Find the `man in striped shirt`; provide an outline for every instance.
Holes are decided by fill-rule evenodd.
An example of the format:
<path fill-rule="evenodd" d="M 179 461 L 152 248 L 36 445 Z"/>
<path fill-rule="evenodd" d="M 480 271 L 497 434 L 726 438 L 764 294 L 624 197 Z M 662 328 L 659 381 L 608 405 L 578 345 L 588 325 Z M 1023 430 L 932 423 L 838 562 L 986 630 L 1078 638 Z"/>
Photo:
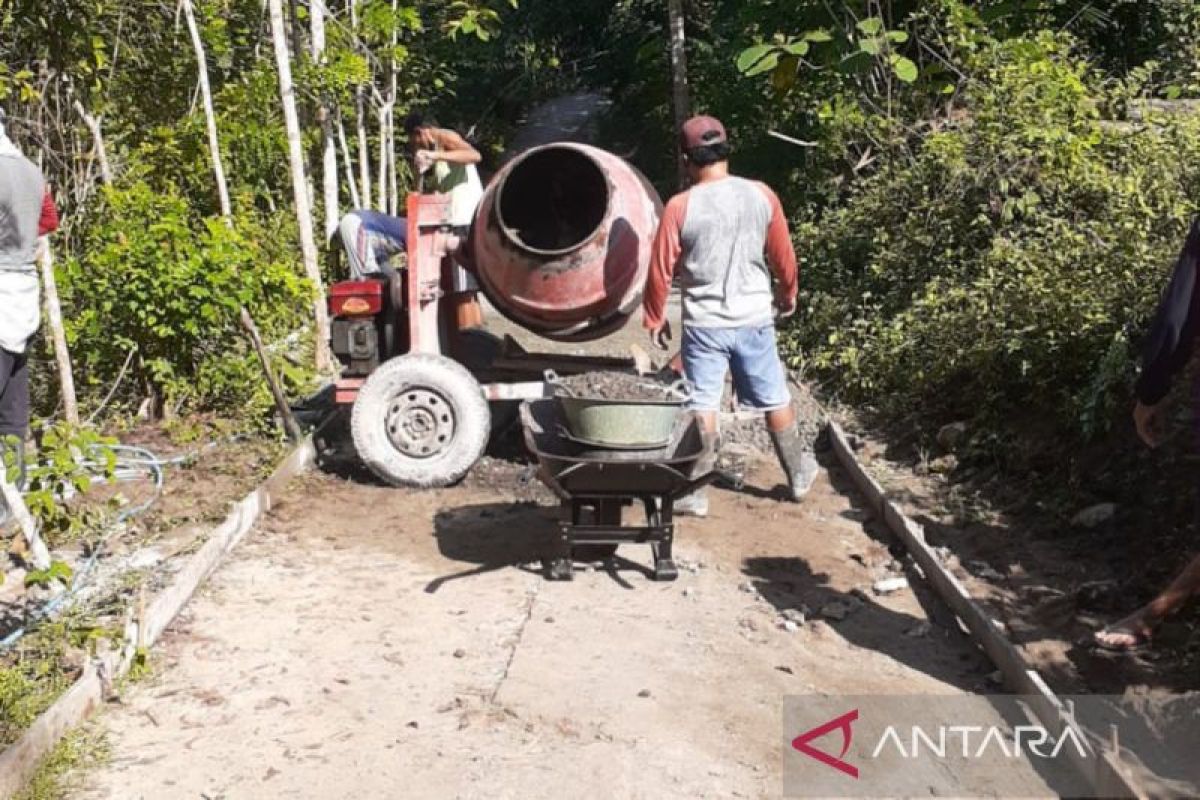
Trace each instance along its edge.
<path fill-rule="evenodd" d="M 672 333 L 665 315 L 667 292 L 677 271 L 681 287 L 683 316 L 682 353 L 685 375 L 696 388 L 690 404 L 708 431 L 715 434 L 726 373 L 731 372 L 738 400 L 764 412 L 768 429 L 795 501 L 804 498 L 819 473 L 815 457 L 799 435 L 785 371 L 776 347 L 775 319 L 795 313 L 797 300 L 797 263 L 787 224 L 778 196 L 765 184 L 730 175 L 728 160 L 730 148 L 724 126 L 712 116 L 697 116 L 685 122 L 680 137 L 693 186 L 667 202 L 653 248 L 651 267 L 644 297 L 644 325 L 655 344 L 665 350 Z M 681 513 L 705 514 L 708 500 L 699 493 L 676 507 Z"/>

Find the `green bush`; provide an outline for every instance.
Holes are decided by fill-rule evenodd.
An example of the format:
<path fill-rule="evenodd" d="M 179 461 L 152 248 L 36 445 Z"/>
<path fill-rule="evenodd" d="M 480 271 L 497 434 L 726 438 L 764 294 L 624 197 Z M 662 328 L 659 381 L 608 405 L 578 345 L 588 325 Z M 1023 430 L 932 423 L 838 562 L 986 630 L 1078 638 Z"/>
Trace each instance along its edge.
<path fill-rule="evenodd" d="M 267 396 L 237 321 L 240 306 L 250 309 L 267 343 L 288 335 L 307 317 L 310 288 L 297 272 L 296 259 L 288 245 L 296 239 L 281 215 L 261 219 L 252 212 L 237 215 L 230 226 L 219 218 L 197 218 L 184 198 L 170 190 L 158 191 L 139 181 L 128 186 L 105 189 L 101 211 L 90 216 L 77 256 L 64 262 L 61 269 L 69 340 L 74 346 L 84 384 L 99 393 L 108 387 L 133 349 L 137 352 L 134 389 L 151 391 L 169 408 L 192 402 L 219 409 L 235 408 Z"/>
<path fill-rule="evenodd" d="M 1115 401 L 1127 402 L 1135 342 L 1159 294 L 1200 198 L 1200 122 L 1164 120 L 1142 129 L 1115 129 L 1100 122 L 1101 110 L 1116 109 L 1135 87 L 1104 83 L 1059 35 L 1042 35 L 976 44 L 963 56 L 964 84 L 954 115 L 912 147 L 912 157 L 889 159 L 879 172 L 857 183 L 845 202 L 797 228 L 810 306 L 787 336 L 793 362 L 805 364 L 858 400 L 901 415 L 917 411 L 933 421 L 972 417 L 1002 430 L 1012 423 L 1038 418 L 1084 436 L 1095 433 L 1110 419 Z"/>

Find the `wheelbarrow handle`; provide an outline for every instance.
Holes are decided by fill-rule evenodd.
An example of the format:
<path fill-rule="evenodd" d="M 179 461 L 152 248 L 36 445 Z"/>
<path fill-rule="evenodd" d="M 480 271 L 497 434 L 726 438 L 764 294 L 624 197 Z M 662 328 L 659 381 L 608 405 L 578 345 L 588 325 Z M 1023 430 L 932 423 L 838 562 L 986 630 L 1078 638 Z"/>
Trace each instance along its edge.
<path fill-rule="evenodd" d="M 543 373 L 543 380 L 554 389 L 556 394 L 560 393 L 565 396 L 573 398 L 577 396 L 569 387 L 562 382 L 562 380 L 553 369 L 546 369 Z"/>
<path fill-rule="evenodd" d="M 668 387 L 668 392 L 677 396 L 686 402 L 692 399 L 695 391 L 694 386 L 686 377 L 677 380 Z"/>
<path fill-rule="evenodd" d="M 691 481 L 686 485 L 673 494 L 673 499 L 678 499 L 710 484 L 718 480 L 732 481 L 735 478 L 731 474 L 721 470 L 714 470 L 701 477 Z"/>

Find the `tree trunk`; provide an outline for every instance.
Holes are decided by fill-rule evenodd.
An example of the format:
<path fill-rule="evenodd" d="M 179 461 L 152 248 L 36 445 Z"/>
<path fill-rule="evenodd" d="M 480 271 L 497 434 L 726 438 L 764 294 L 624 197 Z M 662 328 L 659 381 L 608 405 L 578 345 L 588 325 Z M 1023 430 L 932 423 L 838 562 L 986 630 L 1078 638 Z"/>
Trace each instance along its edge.
<path fill-rule="evenodd" d="M 354 208 L 363 208 L 356 180 L 352 158 L 347 141 L 343 122 L 339 119 L 337 123 L 337 133 L 344 164 L 346 178 L 352 202 Z"/>
<path fill-rule="evenodd" d="M 93 138 L 96 157 L 99 164 L 102 181 L 107 185 L 112 185 L 113 177 L 107 155 L 107 152 L 101 129 L 100 121 L 86 110 L 77 98 L 74 102 L 75 108 L 89 130 Z"/>
<path fill-rule="evenodd" d="M 64 416 L 67 422 L 74 426 L 80 425 L 80 418 L 70 356 L 65 333 L 60 301 L 53 266 L 53 258 L 48 237 L 42 237 L 39 245 L 38 258 L 43 286 L 43 291 L 47 322 L 51 332 L 60 381 L 60 388 L 64 409 Z"/>
<path fill-rule="evenodd" d="M 232 224 L 232 215 L 231 204 L 221 156 L 218 132 L 208 75 L 206 52 L 197 25 L 191 0 L 182 0 L 182 6 L 196 56 L 200 89 L 206 120 L 210 151 L 218 194 L 221 213 L 228 224 Z"/>
<path fill-rule="evenodd" d="M 328 350 L 330 330 L 325 293 L 319 268 L 317 248 L 314 240 L 313 221 L 308 193 L 300 128 L 293 87 L 287 37 L 281 0 L 268 0 L 274 48 L 278 71 L 281 100 L 287 136 L 295 206 L 305 273 L 314 288 L 314 315 L 316 330 L 316 367 L 319 372 L 328 372 L 332 366 Z"/>
<path fill-rule="evenodd" d="M 690 115 L 690 102 L 687 71 L 686 41 L 682 0 L 668 0 L 670 31 L 670 55 L 672 74 L 672 93 L 676 131 L 676 135 Z M 680 152 L 678 159 L 678 173 L 680 190 L 686 188 L 688 181 L 686 166 Z"/>
<path fill-rule="evenodd" d="M 357 135 L 357 143 L 359 155 L 359 172 L 361 199 L 361 208 L 368 209 L 372 207 L 372 189 L 370 155 L 366 118 L 365 102 L 363 91 L 360 86 L 356 91 L 356 114 L 355 119 Z"/>
<path fill-rule="evenodd" d="M 389 160 L 388 181 L 390 214 L 397 215 L 399 206 L 397 182 L 397 167 L 395 151 L 395 138 L 394 117 L 398 93 L 398 67 L 394 55 L 389 57 L 390 69 L 390 84 L 388 100 L 389 113 L 388 128 L 388 146 Z M 391 38 L 391 45 L 393 54 L 398 46 L 398 35 L 397 28 L 393 27 Z M 391 7 L 394 18 L 398 9 L 398 0 L 392 0 Z"/>
<path fill-rule="evenodd" d="M 358 179 L 359 183 L 359 200 L 355 202 L 358 208 L 368 209 L 372 207 L 372 195 L 370 154 L 367 130 L 365 97 L 362 85 L 355 88 L 355 126 L 359 165 Z M 348 0 L 351 30 L 357 38 L 359 23 L 358 0 Z"/>
<path fill-rule="evenodd" d="M 390 158 L 395 156 L 388 150 L 388 125 L 391 114 L 390 104 L 385 99 L 381 104 L 379 112 L 379 155 L 377 189 L 378 187 L 378 203 L 380 211 L 387 213 L 391 212 L 388 202 L 388 184 L 387 177 Z"/>
<path fill-rule="evenodd" d="M 322 133 L 322 166 L 323 200 L 325 223 L 325 241 L 329 241 L 337 230 L 339 218 L 339 194 L 338 167 L 332 120 L 327 102 L 323 98 L 318 108 L 317 117 Z M 326 46 L 325 31 L 324 8 L 322 2 L 318 1 L 310 3 L 311 34 L 313 62 L 319 65 L 323 63 Z"/>

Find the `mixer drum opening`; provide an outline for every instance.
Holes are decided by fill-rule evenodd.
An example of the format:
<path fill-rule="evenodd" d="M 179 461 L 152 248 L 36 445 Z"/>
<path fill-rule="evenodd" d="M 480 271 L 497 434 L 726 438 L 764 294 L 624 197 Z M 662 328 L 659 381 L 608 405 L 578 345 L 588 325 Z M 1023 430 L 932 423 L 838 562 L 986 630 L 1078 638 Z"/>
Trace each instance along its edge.
<path fill-rule="evenodd" d="M 531 153 L 516 163 L 499 188 L 497 206 L 500 221 L 510 239 L 518 246 L 539 253 L 551 254 L 568 252 L 589 240 L 605 220 L 609 202 L 609 186 L 604 172 L 591 158 L 575 149 L 563 147 L 548 147 Z"/>

